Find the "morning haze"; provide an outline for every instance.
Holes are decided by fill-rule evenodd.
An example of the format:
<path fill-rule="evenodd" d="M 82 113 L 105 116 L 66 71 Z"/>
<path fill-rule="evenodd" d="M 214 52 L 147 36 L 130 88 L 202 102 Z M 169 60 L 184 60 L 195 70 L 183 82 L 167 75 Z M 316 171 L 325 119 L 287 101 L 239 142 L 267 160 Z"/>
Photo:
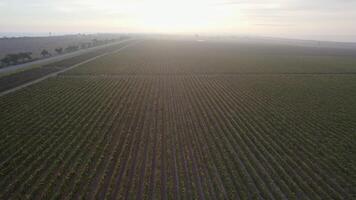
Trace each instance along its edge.
<path fill-rule="evenodd" d="M 343 200 L 356 199 L 356 2 L 350 0 L 105 0 L 0 0 L 0 199 L 13 200 L 23 199 L 108 200 L 191 200 Z"/>
<path fill-rule="evenodd" d="M 355 41 L 356 27 L 355 23 L 356 15 L 356 0 L 343 0 L 339 1 L 329 0 L 318 0 L 314 1 L 302 0 L 253 0 L 249 1 L 241 0 L 221 0 L 188 0 L 171 1 L 159 0 L 125 0 L 121 1 L 111 0 L 30 0 L 1 0 L 0 5 L 1 19 L 0 17 L 1 32 L 25 32 L 29 33 L 46 32 L 69 33 L 82 32 L 131 32 L 209 34 L 240 34 L 322 40 L 347 41 Z"/>

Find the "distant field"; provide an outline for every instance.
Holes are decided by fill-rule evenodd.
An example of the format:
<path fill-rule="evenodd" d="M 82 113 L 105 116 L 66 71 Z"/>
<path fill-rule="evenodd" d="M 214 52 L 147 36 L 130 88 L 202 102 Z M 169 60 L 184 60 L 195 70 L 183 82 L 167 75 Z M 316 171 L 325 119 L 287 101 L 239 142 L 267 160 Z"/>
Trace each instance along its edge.
<path fill-rule="evenodd" d="M 292 73 L 356 73 L 356 53 L 352 50 L 328 49 L 321 49 L 313 47 L 303 47 L 283 45 L 263 45 L 244 43 L 208 42 L 184 41 L 146 41 L 119 54 L 108 57 L 104 59 L 99 59 L 89 65 L 82 66 L 68 73 L 77 75 L 84 74 L 101 74 L 105 75 L 122 74 L 140 75 L 145 74 L 236 74 L 245 73 L 269 74 Z"/>
<path fill-rule="evenodd" d="M 348 54 L 313 49 L 279 45 L 272 46 L 218 42 L 206 42 L 163 40 L 146 40 L 116 54 L 106 56 L 19 91 L 0 97 L 0 199 L 17 199 L 23 197 L 31 199 L 354 199 L 356 195 L 356 60 Z"/>

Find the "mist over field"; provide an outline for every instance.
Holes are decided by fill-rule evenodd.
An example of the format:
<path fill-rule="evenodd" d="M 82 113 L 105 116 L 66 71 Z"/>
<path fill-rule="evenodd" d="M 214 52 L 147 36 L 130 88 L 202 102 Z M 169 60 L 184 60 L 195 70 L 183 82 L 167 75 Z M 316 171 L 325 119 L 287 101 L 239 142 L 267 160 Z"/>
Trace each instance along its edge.
<path fill-rule="evenodd" d="M 356 199 L 356 0 L 264 0 L 175 0 L 171 1 L 157 0 L 1 0 L 0 8 L 0 200 L 31 199 L 88 199 L 119 200 L 123 199 L 172 200 L 196 199 L 201 200 L 251 199 L 282 200 L 341 200 Z"/>
<path fill-rule="evenodd" d="M 254 0 L 250 1 L 240 0 L 186 0 L 174 1 L 152 0 L 123 1 L 109 0 L 54 0 L 50 1 L 40 0 L 3 0 L 0 4 L 0 12 L 2 16 L 0 20 L 1 32 L 24 33 L 89 33 L 104 32 L 108 33 L 123 32 L 199 34 L 245 34 L 257 36 L 267 36 L 302 39 L 356 42 L 356 30 L 355 25 L 356 11 L 356 1 L 352 0 L 335 1 L 331 0 L 318 0 L 314 1 L 300 0 Z"/>

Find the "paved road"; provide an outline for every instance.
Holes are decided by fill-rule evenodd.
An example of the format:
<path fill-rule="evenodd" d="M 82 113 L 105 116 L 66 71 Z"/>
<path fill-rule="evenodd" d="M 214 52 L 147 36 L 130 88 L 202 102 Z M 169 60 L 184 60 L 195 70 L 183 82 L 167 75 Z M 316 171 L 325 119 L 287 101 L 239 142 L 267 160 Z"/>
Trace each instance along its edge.
<path fill-rule="evenodd" d="M 9 66 L 4 68 L 0 68 L 0 75 L 3 73 L 7 73 L 22 69 L 30 68 L 35 65 L 43 65 L 69 58 L 70 58 L 81 55 L 85 53 L 86 53 L 100 49 L 107 48 L 105 47 L 111 46 L 125 42 L 132 40 L 135 40 L 133 39 L 127 39 L 129 40 L 124 40 L 117 42 L 104 45 L 81 50 L 70 53 L 68 53 L 51 57 L 44 59 L 39 60 L 27 63 L 17 65 Z"/>
<path fill-rule="evenodd" d="M 131 38 L 130 42 L 131 41 L 130 43 L 112 52 L 108 52 L 94 57 L 84 61 L 71 66 L 64 69 L 60 71 L 55 72 L 47 75 L 40 78 L 16 87 L 5 91 L 0 93 L 0 97 L 5 95 L 16 91 L 26 87 L 37 83 L 47 79 L 51 77 L 57 76 L 59 74 L 74 68 L 92 61 L 99 58 L 107 55 L 116 53 L 125 49 L 140 42 L 140 40 L 132 40 Z M 127 41 L 129 40 L 124 40 Z M 116 44 L 118 44 L 117 42 Z"/>

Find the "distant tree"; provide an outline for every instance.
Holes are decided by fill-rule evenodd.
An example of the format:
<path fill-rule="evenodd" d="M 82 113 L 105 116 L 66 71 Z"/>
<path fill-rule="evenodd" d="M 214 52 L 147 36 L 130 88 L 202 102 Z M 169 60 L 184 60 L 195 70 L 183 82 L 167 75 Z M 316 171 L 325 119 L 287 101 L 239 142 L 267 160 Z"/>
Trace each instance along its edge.
<path fill-rule="evenodd" d="M 5 57 L 1 59 L 1 62 L 3 66 L 7 66 L 11 64 L 11 61 L 9 57 L 7 56 L 5 56 Z"/>
<path fill-rule="evenodd" d="M 68 46 L 65 50 L 66 52 L 70 52 L 77 51 L 79 48 L 79 46 L 73 45 L 72 46 Z"/>
<path fill-rule="evenodd" d="M 21 60 L 21 62 L 26 62 L 24 61 L 32 60 L 32 53 L 30 52 L 22 52 L 17 54 L 19 60 Z"/>
<path fill-rule="evenodd" d="M 20 52 L 20 53 L 17 54 L 17 58 L 19 63 L 23 63 L 26 59 L 25 57 L 25 53 Z"/>
<path fill-rule="evenodd" d="M 56 54 L 62 54 L 63 52 L 63 48 L 59 47 L 61 48 L 57 48 L 54 50 L 58 53 Z"/>
<path fill-rule="evenodd" d="M 82 49 L 88 48 L 87 43 L 81 43 L 80 46 L 81 50 Z"/>
<path fill-rule="evenodd" d="M 99 45 L 99 40 L 97 39 L 93 39 L 92 42 L 93 46 L 95 46 Z"/>
<path fill-rule="evenodd" d="M 44 57 L 52 56 L 51 55 L 48 51 L 44 49 L 43 51 L 42 49 L 41 55 Z"/>
<path fill-rule="evenodd" d="M 25 59 L 30 60 L 32 60 L 32 52 L 25 52 L 23 55 Z"/>
<path fill-rule="evenodd" d="M 106 43 L 106 40 L 102 40 L 94 39 L 92 41 L 93 46 L 97 46 L 102 45 Z"/>
<path fill-rule="evenodd" d="M 2 64 L 3 65 L 7 66 L 8 65 L 21 63 L 27 61 L 32 60 L 32 53 L 30 52 L 19 52 L 21 53 L 13 54 L 9 54 L 5 56 L 5 57 L 0 60 Z"/>
<path fill-rule="evenodd" d="M 19 54 L 9 54 L 5 57 L 9 57 L 8 58 L 10 62 L 10 64 L 18 64 L 21 57 L 20 58 Z"/>

